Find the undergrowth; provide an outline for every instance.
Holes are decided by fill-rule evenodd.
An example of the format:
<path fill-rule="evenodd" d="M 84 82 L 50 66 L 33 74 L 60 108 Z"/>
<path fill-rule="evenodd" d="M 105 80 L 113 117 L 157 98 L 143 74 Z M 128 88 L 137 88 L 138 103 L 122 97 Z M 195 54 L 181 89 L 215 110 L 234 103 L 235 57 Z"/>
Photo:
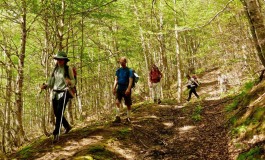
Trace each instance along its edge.
<path fill-rule="evenodd" d="M 200 121 L 201 120 L 202 106 L 201 105 L 197 105 L 195 108 L 195 109 L 192 115 L 192 119 L 196 121 Z"/>
<path fill-rule="evenodd" d="M 261 160 L 261 159 L 260 155 L 265 152 L 264 151 L 261 147 L 258 146 L 256 147 L 255 147 L 244 153 L 242 153 L 238 156 L 237 160 Z"/>
<path fill-rule="evenodd" d="M 250 141 L 249 140 L 253 139 L 253 136 L 256 135 L 262 134 L 262 126 L 264 119 L 264 115 L 265 111 L 264 106 L 258 106 L 258 104 L 255 104 L 255 106 L 249 107 L 254 103 L 250 103 L 253 102 L 259 98 L 260 91 L 261 93 L 263 89 L 263 84 L 258 85 L 253 88 L 256 82 L 247 82 L 241 90 L 241 92 L 238 96 L 234 96 L 234 101 L 225 107 L 225 111 L 229 114 L 230 114 L 230 123 L 234 126 L 231 129 L 232 136 L 238 140 L 236 141 L 246 140 Z M 251 148 L 247 151 L 241 153 L 237 158 L 237 160 L 261 160 L 264 153 L 264 151 L 262 147 L 257 146 L 252 148 Z M 239 150 L 244 150 L 244 149 L 243 145 L 241 149 Z M 253 142 L 253 146 L 255 146 L 255 142 Z"/>

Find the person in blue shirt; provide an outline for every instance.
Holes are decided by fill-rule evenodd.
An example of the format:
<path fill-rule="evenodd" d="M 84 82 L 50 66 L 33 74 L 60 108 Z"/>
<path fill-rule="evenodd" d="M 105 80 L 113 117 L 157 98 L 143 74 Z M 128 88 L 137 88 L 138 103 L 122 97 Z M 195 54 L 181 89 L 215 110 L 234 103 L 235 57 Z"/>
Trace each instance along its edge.
<path fill-rule="evenodd" d="M 131 96 L 131 91 L 133 79 L 133 71 L 127 67 L 127 61 L 126 57 L 121 57 L 119 61 L 119 62 L 121 66 L 120 68 L 116 70 L 115 79 L 113 89 L 113 93 L 116 97 L 116 107 L 117 105 L 116 113 L 116 117 L 114 121 L 114 123 L 120 123 L 121 121 L 120 114 L 121 102 L 122 98 L 123 98 L 127 107 L 127 116 L 126 120 L 129 124 L 130 122 L 130 118 L 132 101 Z"/>

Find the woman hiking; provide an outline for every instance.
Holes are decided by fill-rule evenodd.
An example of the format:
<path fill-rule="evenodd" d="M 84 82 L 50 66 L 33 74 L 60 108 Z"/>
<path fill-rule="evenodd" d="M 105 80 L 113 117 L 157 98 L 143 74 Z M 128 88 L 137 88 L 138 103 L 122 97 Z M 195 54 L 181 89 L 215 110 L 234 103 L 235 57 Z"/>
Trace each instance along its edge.
<path fill-rule="evenodd" d="M 70 61 L 67 56 L 68 55 L 64 52 L 60 51 L 54 57 L 55 60 L 57 60 L 56 65 L 53 71 L 51 76 L 48 81 L 47 84 L 43 84 L 40 89 L 45 89 L 49 88 L 52 89 L 52 102 L 54 114 L 56 118 L 55 127 L 54 132 L 53 130 L 54 140 L 52 141 L 57 142 L 59 139 L 60 130 L 61 124 L 62 124 L 65 129 L 65 133 L 68 133 L 72 128 L 66 119 L 63 114 L 68 101 L 71 96 L 69 93 L 69 88 L 73 88 L 75 85 L 75 80 L 72 68 L 70 68 L 67 64 L 68 61 Z"/>

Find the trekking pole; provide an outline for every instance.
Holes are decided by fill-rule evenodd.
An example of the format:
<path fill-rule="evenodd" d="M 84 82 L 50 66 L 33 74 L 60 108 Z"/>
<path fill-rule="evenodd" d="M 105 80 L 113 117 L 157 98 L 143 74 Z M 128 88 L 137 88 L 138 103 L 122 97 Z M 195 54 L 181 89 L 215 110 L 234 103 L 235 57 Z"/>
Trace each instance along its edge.
<path fill-rule="evenodd" d="M 64 95 L 64 100 L 63 104 L 61 117 L 60 122 L 59 128 L 58 139 L 59 141 L 60 131 L 62 123 L 62 120 L 63 118 L 65 105 L 67 93 L 67 89 L 66 88 Z"/>

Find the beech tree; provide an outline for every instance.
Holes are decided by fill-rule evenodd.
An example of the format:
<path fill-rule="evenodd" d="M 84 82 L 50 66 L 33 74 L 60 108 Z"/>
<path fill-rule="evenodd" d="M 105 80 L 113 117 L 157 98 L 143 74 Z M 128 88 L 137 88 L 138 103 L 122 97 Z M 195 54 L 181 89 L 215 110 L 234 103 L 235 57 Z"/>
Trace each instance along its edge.
<path fill-rule="evenodd" d="M 265 31 L 264 18 L 263 13 L 261 13 L 261 9 L 259 3 L 259 1 L 255 0 L 241 0 L 242 4 L 243 3 L 246 14 L 247 19 L 248 18 L 250 26 L 251 33 L 255 44 L 255 47 L 256 49 L 261 62 L 265 68 L 265 34 L 264 29 Z"/>

